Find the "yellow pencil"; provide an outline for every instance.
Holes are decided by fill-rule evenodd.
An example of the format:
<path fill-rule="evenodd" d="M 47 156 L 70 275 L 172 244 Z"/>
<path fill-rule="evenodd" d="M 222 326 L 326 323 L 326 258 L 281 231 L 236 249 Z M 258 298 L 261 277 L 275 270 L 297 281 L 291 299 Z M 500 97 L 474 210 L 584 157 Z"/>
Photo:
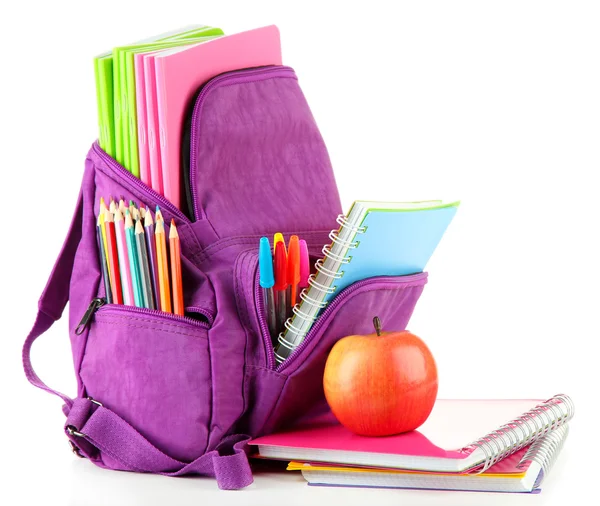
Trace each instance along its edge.
<path fill-rule="evenodd" d="M 165 312 L 172 312 L 171 307 L 171 302 L 169 278 L 169 269 L 166 244 L 166 238 L 163 219 L 156 222 L 155 236 L 156 244 L 159 283 L 160 309 Z"/>
<path fill-rule="evenodd" d="M 100 209 L 98 218 L 100 223 L 102 236 L 106 259 L 109 264 L 109 274 L 110 272 L 109 253 L 107 245 L 106 233 L 105 220 L 105 211 L 107 211 L 107 207 L 105 201 L 102 196 L 100 199 Z M 110 278 L 112 284 L 112 275 Z"/>

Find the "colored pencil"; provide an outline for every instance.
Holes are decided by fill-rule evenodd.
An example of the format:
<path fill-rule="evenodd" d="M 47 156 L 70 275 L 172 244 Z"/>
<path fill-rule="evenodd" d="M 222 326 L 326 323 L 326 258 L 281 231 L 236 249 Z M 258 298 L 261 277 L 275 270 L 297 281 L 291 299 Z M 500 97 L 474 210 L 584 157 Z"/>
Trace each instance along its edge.
<path fill-rule="evenodd" d="M 181 263 L 180 239 L 173 219 L 172 218 L 169 233 L 170 252 L 171 274 L 171 282 L 173 293 L 173 310 L 174 314 L 184 316 L 184 310 Z"/>
<path fill-rule="evenodd" d="M 171 312 L 171 304 L 169 280 L 169 272 L 167 256 L 166 241 L 163 219 L 156 222 L 155 237 L 156 243 L 159 285 L 160 299 L 160 309 L 165 312 Z"/>
<path fill-rule="evenodd" d="M 100 200 L 100 208 L 99 213 L 100 223 L 102 228 L 101 228 L 105 250 L 105 255 L 108 259 L 108 250 L 106 244 L 107 244 L 106 235 L 106 231 L 104 225 L 105 215 L 105 211 L 107 211 L 107 207 L 103 197 L 101 197 Z"/>
<path fill-rule="evenodd" d="M 146 210 L 145 207 L 144 207 L 140 205 L 139 211 L 140 215 L 140 219 L 143 220 L 145 219 Z"/>
<path fill-rule="evenodd" d="M 100 259 L 100 264 L 103 281 L 105 289 L 107 303 L 112 303 L 112 290 L 108 268 L 107 260 L 105 252 L 105 247 L 103 237 L 103 228 L 99 214 L 97 221 L 97 235 L 98 247 Z"/>
<path fill-rule="evenodd" d="M 117 207 L 115 202 L 111 197 L 110 201 L 109 210 L 114 216 L 114 214 L 116 211 Z"/>
<path fill-rule="evenodd" d="M 160 307 L 160 298 L 158 272 L 158 265 L 156 255 L 156 245 L 154 228 L 154 224 L 151 213 L 147 208 L 144 223 L 144 227 L 146 239 L 146 243 L 150 272 L 152 283 L 152 289 L 156 308 Z"/>
<path fill-rule="evenodd" d="M 144 307 L 151 309 L 155 309 L 156 308 L 152 285 L 152 281 L 149 264 L 144 229 L 142 226 L 141 221 L 137 221 L 135 225 L 135 236 L 138 259 L 138 263 L 140 270 L 140 278 L 144 301 Z"/>
<path fill-rule="evenodd" d="M 121 197 L 119 201 L 118 209 L 120 210 L 123 215 L 124 215 L 126 208 L 125 201 L 124 197 Z"/>
<path fill-rule="evenodd" d="M 136 222 L 140 220 L 140 215 L 141 217 L 140 211 L 136 208 L 134 208 L 132 214 L 133 221 Z"/>
<path fill-rule="evenodd" d="M 130 262 L 128 252 L 126 236 L 124 225 L 124 217 L 120 210 L 115 213 L 114 222 L 116 233 L 116 237 L 118 252 L 118 258 L 121 276 L 121 283 L 123 291 L 123 297 L 125 305 L 134 305 L 135 303 L 132 281 L 132 277 L 130 269 Z"/>
<path fill-rule="evenodd" d="M 134 299 L 135 306 L 140 307 L 145 307 L 145 303 L 142 290 L 140 267 L 138 263 L 138 258 L 137 247 L 135 238 L 133 221 L 131 213 L 126 210 L 125 223 L 125 229 L 127 249 L 128 253 Z"/>
<path fill-rule="evenodd" d="M 130 200 L 129 207 L 128 206 L 129 211 L 132 215 L 133 217 L 134 211 L 136 208 L 135 202 L 132 200 Z"/>
<path fill-rule="evenodd" d="M 104 217 L 104 226 L 106 234 L 108 253 L 108 263 L 110 274 L 112 293 L 112 299 L 114 304 L 123 304 L 123 296 L 120 275 L 120 271 L 118 255 L 118 250 L 115 225 L 113 215 L 106 209 Z"/>
<path fill-rule="evenodd" d="M 162 213 L 158 205 L 156 206 L 155 215 L 155 221 L 157 222 L 160 220 L 164 221 L 164 219 L 162 215 Z"/>

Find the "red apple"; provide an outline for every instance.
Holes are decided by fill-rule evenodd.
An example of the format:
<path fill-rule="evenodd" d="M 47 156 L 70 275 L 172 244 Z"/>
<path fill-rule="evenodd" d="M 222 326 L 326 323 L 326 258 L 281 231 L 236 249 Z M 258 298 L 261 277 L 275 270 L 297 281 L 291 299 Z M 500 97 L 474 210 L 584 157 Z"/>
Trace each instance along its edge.
<path fill-rule="evenodd" d="M 343 338 L 334 345 L 327 360 L 324 375 L 324 392 L 329 405 L 339 422 L 357 435 L 382 436 L 396 434 L 416 429 L 425 422 L 431 412 L 436 399 L 438 388 L 437 368 L 431 352 L 420 338 L 408 331 L 381 332 L 376 318 L 376 333 L 367 335 L 354 335 Z"/>

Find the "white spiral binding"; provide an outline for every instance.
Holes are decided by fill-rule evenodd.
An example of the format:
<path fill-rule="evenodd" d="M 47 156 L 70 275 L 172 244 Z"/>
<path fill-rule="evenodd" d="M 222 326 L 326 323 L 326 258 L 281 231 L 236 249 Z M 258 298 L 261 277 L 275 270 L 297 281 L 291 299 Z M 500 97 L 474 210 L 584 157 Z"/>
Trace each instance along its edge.
<path fill-rule="evenodd" d="M 519 463 L 517 467 L 522 468 L 526 467 L 529 462 L 536 462 L 542 467 L 542 473 L 538 477 L 534 486 L 535 489 L 550 471 L 556 460 L 565 442 L 569 432 L 569 425 L 564 424 L 542 438 L 533 443 L 529 448 Z"/>
<path fill-rule="evenodd" d="M 477 448 L 485 453 L 485 461 L 475 469 L 475 473 L 482 473 L 501 460 L 521 449 L 539 440 L 547 434 L 556 430 L 570 420 L 574 414 L 574 406 L 570 396 L 559 394 L 533 408 L 514 420 L 463 448 L 462 451 L 472 451 Z"/>
<path fill-rule="evenodd" d="M 303 333 L 302 329 L 294 325 L 293 321 L 296 316 L 303 321 L 315 321 L 318 317 L 320 311 L 326 307 L 327 303 L 313 299 L 308 294 L 311 289 L 330 295 L 336 292 L 337 287 L 332 284 L 324 285 L 316 281 L 316 277 L 313 273 L 308 280 L 309 287 L 304 289 L 299 296 L 303 303 L 303 308 L 315 309 L 313 317 L 299 309 L 300 304 L 296 304 L 293 310 L 294 317 L 287 320 L 284 325 L 286 330 L 298 336 Z M 348 264 L 351 260 L 351 256 L 342 256 L 332 253 L 331 246 L 335 244 L 342 247 L 346 250 L 351 250 L 357 248 L 360 241 L 349 241 L 340 239 L 340 232 L 344 229 L 355 235 L 365 233 L 368 228 L 364 226 L 354 227 L 350 226 L 346 215 L 340 214 L 335 221 L 340 225 L 340 229 L 331 231 L 329 235 L 332 243 L 323 247 L 322 251 L 325 258 L 340 264 Z M 315 265 L 317 272 L 331 282 L 339 279 L 343 276 L 343 272 L 327 269 L 324 265 L 324 259 L 319 259 Z M 285 339 L 282 332 L 278 337 L 279 344 L 292 352 L 297 345 Z M 286 358 L 279 355 L 276 350 L 275 356 L 279 364 Z"/>

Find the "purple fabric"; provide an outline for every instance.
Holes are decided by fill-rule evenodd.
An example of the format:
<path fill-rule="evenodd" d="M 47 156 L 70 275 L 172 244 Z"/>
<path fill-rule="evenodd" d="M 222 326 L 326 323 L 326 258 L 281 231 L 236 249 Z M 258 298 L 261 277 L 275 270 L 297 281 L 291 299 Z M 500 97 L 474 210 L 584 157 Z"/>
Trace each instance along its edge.
<path fill-rule="evenodd" d="M 257 248 L 260 235 L 282 231 L 287 240 L 294 232 L 306 240 L 312 257 L 319 256 L 341 207 L 327 152 L 295 78 L 259 79 L 218 87 L 206 95 L 195 129 L 201 133 L 196 164 L 197 196 L 203 218 L 193 221 L 118 165 L 95 144 L 87 157 L 81 192 L 69 234 L 40 301 L 38 317 L 22 351 L 25 373 L 32 383 L 64 399 L 67 435 L 80 453 L 101 467 L 172 475 L 195 474 L 215 476 L 221 488 L 241 488 L 252 481 L 245 449 L 245 440 L 328 410 L 321 386 L 326 355 L 337 340 L 348 334 L 372 332 L 372 316 L 378 314 L 387 328 L 404 329 L 426 282 L 426 274 L 409 278 L 375 278 L 348 295 L 341 294 L 339 304 L 298 355 L 275 371 L 269 335 L 263 335 L 264 313 L 256 297 Z M 73 332 L 93 297 L 104 296 L 96 244 L 95 221 L 100 197 L 120 196 L 160 207 L 167 223 L 175 217 L 181 241 L 186 315 L 196 321 L 182 320 L 161 312 L 141 313 L 125 306 L 106 305 L 100 308 L 80 336 Z M 29 356 L 32 342 L 58 319 L 70 298 L 69 328 L 79 392 L 76 401 L 43 385 L 32 369 Z M 86 399 L 89 395 L 103 405 L 98 406 Z"/>
<path fill-rule="evenodd" d="M 323 140 L 293 71 L 285 66 L 274 73 L 272 66 L 261 73 L 252 70 L 233 73 L 214 88 L 196 105 L 198 120 L 192 127 L 192 137 L 198 140 L 196 151 L 191 153 L 197 163 L 190 168 L 196 191 L 196 203 L 195 216 L 207 218 L 220 238 L 249 234 L 255 235 L 293 228 L 297 230 L 319 230 L 329 228 L 330 222 L 342 211 L 331 163 Z"/>

